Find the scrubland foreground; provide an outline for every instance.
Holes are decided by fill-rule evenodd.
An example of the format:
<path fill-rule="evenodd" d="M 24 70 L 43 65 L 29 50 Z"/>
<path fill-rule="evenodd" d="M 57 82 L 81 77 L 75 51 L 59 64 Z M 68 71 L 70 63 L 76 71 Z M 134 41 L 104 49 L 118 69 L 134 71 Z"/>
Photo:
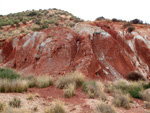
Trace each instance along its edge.
<path fill-rule="evenodd" d="M 81 73 L 77 71 L 67 74 L 56 79 L 50 76 L 46 75 L 36 77 L 32 76 L 24 76 L 11 69 L 7 68 L 1 68 L 0 71 L 0 101 L 1 99 L 0 106 L 0 111 L 3 113 L 61 113 L 128 113 L 149 113 L 150 109 L 150 82 L 141 79 L 134 81 L 128 81 L 124 79 L 120 79 L 113 81 L 108 81 L 102 82 L 99 80 L 91 80 L 86 77 Z M 134 76 L 132 73 L 127 76 Z"/>

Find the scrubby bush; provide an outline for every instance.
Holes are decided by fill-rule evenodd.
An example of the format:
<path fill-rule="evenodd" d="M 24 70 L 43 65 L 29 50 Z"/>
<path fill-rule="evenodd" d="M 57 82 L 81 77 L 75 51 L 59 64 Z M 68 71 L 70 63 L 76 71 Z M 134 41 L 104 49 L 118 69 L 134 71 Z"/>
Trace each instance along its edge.
<path fill-rule="evenodd" d="M 146 109 L 150 109 L 150 102 L 145 102 L 145 107 Z"/>
<path fill-rule="evenodd" d="M 143 88 L 146 89 L 150 88 L 150 82 L 144 82 L 143 84 Z"/>
<path fill-rule="evenodd" d="M 31 12 L 26 16 L 34 16 L 38 14 L 35 12 Z"/>
<path fill-rule="evenodd" d="M 150 90 L 148 89 L 146 90 L 141 92 L 140 95 L 141 93 L 141 98 L 146 101 L 149 101 L 150 103 Z"/>
<path fill-rule="evenodd" d="M 102 21 L 100 20 L 106 19 L 102 16 L 95 19 L 98 21 Z"/>
<path fill-rule="evenodd" d="M 129 26 L 127 30 L 129 33 L 130 33 L 135 30 L 135 27 L 131 26 Z"/>
<path fill-rule="evenodd" d="M 127 22 L 123 24 L 123 28 L 125 28 L 132 25 L 131 24 L 130 22 Z"/>
<path fill-rule="evenodd" d="M 116 91 L 114 93 L 114 98 L 112 102 L 116 107 L 123 107 L 127 109 L 131 108 L 130 107 L 130 99 L 129 95 L 127 95 L 123 94 L 120 90 Z"/>
<path fill-rule="evenodd" d="M 138 19 L 133 19 L 135 20 L 131 20 L 131 23 L 136 24 L 143 24 L 143 21 Z"/>
<path fill-rule="evenodd" d="M 15 79 L 20 78 L 20 75 L 13 70 L 8 68 L 0 68 L 0 78 L 5 79 Z"/>
<path fill-rule="evenodd" d="M 26 77 L 23 79 L 27 80 L 28 84 L 30 88 L 34 87 L 36 83 L 36 78 L 32 75 Z"/>
<path fill-rule="evenodd" d="M 132 81 L 145 80 L 144 76 L 141 74 L 137 72 L 131 72 L 126 75 L 127 79 Z"/>
<path fill-rule="evenodd" d="M 139 82 L 141 81 L 137 82 L 129 82 L 123 79 L 119 80 L 117 80 L 113 83 L 113 87 L 116 89 L 118 89 L 122 91 L 122 92 L 126 94 L 129 93 L 132 97 L 137 98 L 141 98 L 140 94 L 140 90 L 141 92 L 143 88 L 142 83 Z"/>
<path fill-rule="evenodd" d="M 68 98 L 70 98 L 74 95 L 76 87 L 75 84 L 69 84 L 65 90 L 64 88 L 64 96 Z"/>
<path fill-rule="evenodd" d="M 45 24 L 41 26 L 41 29 L 44 29 L 48 28 L 48 25 Z"/>
<path fill-rule="evenodd" d="M 37 76 L 36 82 L 36 86 L 39 88 L 44 88 L 52 85 L 53 83 L 53 78 L 50 76 L 39 76 L 38 78 Z"/>
<path fill-rule="evenodd" d="M 17 108 L 21 107 L 21 100 L 18 98 L 13 98 L 13 100 L 9 101 L 9 106 L 14 107 L 12 108 Z"/>
<path fill-rule="evenodd" d="M 116 113 L 115 109 L 110 105 L 105 103 L 101 103 L 97 105 L 96 109 L 96 113 Z"/>
<path fill-rule="evenodd" d="M 122 21 L 115 18 L 113 18 L 112 21 L 115 22 L 119 22 Z"/>
<path fill-rule="evenodd" d="M 85 78 L 83 74 L 77 71 L 76 71 L 74 72 L 73 72 L 59 78 L 56 82 L 56 87 L 62 89 L 66 88 L 69 84 L 73 84 L 73 82 L 76 86 L 77 87 L 81 86 L 83 84 L 84 80 L 84 78 Z"/>
<path fill-rule="evenodd" d="M 52 104 L 52 105 L 48 111 L 45 112 L 47 113 L 66 113 L 64 103 L 63 102 L 59 100 L 55 100 Z"/>
<path fill-rule="evenodd" d="M 89 95 L 90 98 L 99 97 L 103 100 L 106 100 L 106 97 L 104 93 L 104 87 L 102 83 L 98 81 L 86 81 L 88 82 L 84 82 L 84 84 L 82 86 L 82 90 Z"/>
<path fill-rule="evenodd" d="M 0 103 L 0 112 L 3 112 L 5 107 L 5 104 L 4 103 Z"/>

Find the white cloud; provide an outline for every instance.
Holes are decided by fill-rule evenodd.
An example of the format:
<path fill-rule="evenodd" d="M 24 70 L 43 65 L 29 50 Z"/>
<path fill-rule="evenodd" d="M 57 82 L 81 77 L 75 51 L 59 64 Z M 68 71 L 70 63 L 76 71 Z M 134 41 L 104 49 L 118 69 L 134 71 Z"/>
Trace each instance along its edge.
<path fill-rule="evenodd" d="M 107 18 L 115 18 L 129 20 L 133 19 L 138 18 L 142 20 L 150 23 L 150 18 L 149 13 L 150 9 L 149 4 L 149 0 L 0 0 L 0 14 L 6 15 L 4 14 L 6 14 L 24 11 L 28 10 L 37 9 L 35 10 L 41 9 L 56 8 L 68 11 L 76 16 L 86 20 L 95 20 L 97 17 L 102 16 L 103 16 Z"/>

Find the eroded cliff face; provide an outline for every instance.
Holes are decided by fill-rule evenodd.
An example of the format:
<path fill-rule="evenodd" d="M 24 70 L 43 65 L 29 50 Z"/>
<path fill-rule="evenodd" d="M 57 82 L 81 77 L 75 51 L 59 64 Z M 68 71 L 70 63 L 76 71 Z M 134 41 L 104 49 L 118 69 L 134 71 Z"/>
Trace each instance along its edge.
<path fill-rule="evenodd" d="M 149 76 L 150 58 L 150 26 L 138 25 L 134 25 L 136 30 L 131 33 L 127 33 L 126 29 L 122 29 L 123 23 L 119 22 L 103 21 L 97 21 L 85 23 L 77 23 L 73 29 L 65 28 L 66 27 L 51 28 L 38 32 L 33 33 L 18 37 L 10 38 L 2 42 L 0 50 L 0 61 L 2 67 L 7 67 L 14 68 L 25 74 L 30 74 L 41 75 L 45 74 L 56 75 L 61 75 L 71 71 L 78 70 L 82 72 L 87 76 L 93 78 L 98 77 L 104 79 L 114 79 L 124 77 L 128 73 L 132 71 L 137 71 L 143 74 L 145 78 Z"/>

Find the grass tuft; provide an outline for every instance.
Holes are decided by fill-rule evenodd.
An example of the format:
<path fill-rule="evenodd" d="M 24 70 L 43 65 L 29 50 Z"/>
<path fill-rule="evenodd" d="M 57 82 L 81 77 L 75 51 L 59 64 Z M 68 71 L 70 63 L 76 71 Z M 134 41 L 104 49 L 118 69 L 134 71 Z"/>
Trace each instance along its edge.
<path fill-rule="evenodd" d="M 18 98 L 13 98 L 13 100 L 9 101 L 9 105 L 10 107 L 17 108 L 21 107 L 21 100 Z"/>
<path fill-rule="evenodd" d="M 67 88 L 65 89 L 64 90 L 64 96 L 68 98 L 70 98 L 74 95 L 76 87 L 76 85 L 74 84 L 69 84 Z"/>
<path fill-rule="evenodd" d="M 36 82 L 36 86 L 39 88 L 43 88 L 53 85 L 53 78 L 50 76 L 39 76 L 38 78 L 37 76 Z"/>
<path fill-rule="evenodd" d="M 56 87 L 62 89 L 66 88 L 69 84 L 74 84 L 77 86 L 75 87 L 80 87 L 83 83 L 84 82 L 84 78 L 85 78 L 83 74 L 77 71 L 74 72 L 69 74 L 68 74 L 65 76 L 60 77 L 56 82 Z"/>
<path fill-rule="evenodd" d="M 59 100 L 54 100 L 56 101 L 52 102 L 52 104 L 49 110 L 44 113 L 66 113 L 64 103 L 63 102 Z"/>
<path fill-rule="evenodd" d="M 115 109 L 110 105 L 105 103 L 101 103 L 97 105 L 96 109 L 96 113 L 116 113 Z"/>
<path fill-rule="evenodd" d="M 84 82 L 84 84 L 82 86 L 82 90 L 89 95 L 90 98 L 99 97 L 103 100 L 106 100 L 106 97 L 104 93 L 104 87 L 102 83 L 98 81 L 86 81 L 88 82 Z"/>

